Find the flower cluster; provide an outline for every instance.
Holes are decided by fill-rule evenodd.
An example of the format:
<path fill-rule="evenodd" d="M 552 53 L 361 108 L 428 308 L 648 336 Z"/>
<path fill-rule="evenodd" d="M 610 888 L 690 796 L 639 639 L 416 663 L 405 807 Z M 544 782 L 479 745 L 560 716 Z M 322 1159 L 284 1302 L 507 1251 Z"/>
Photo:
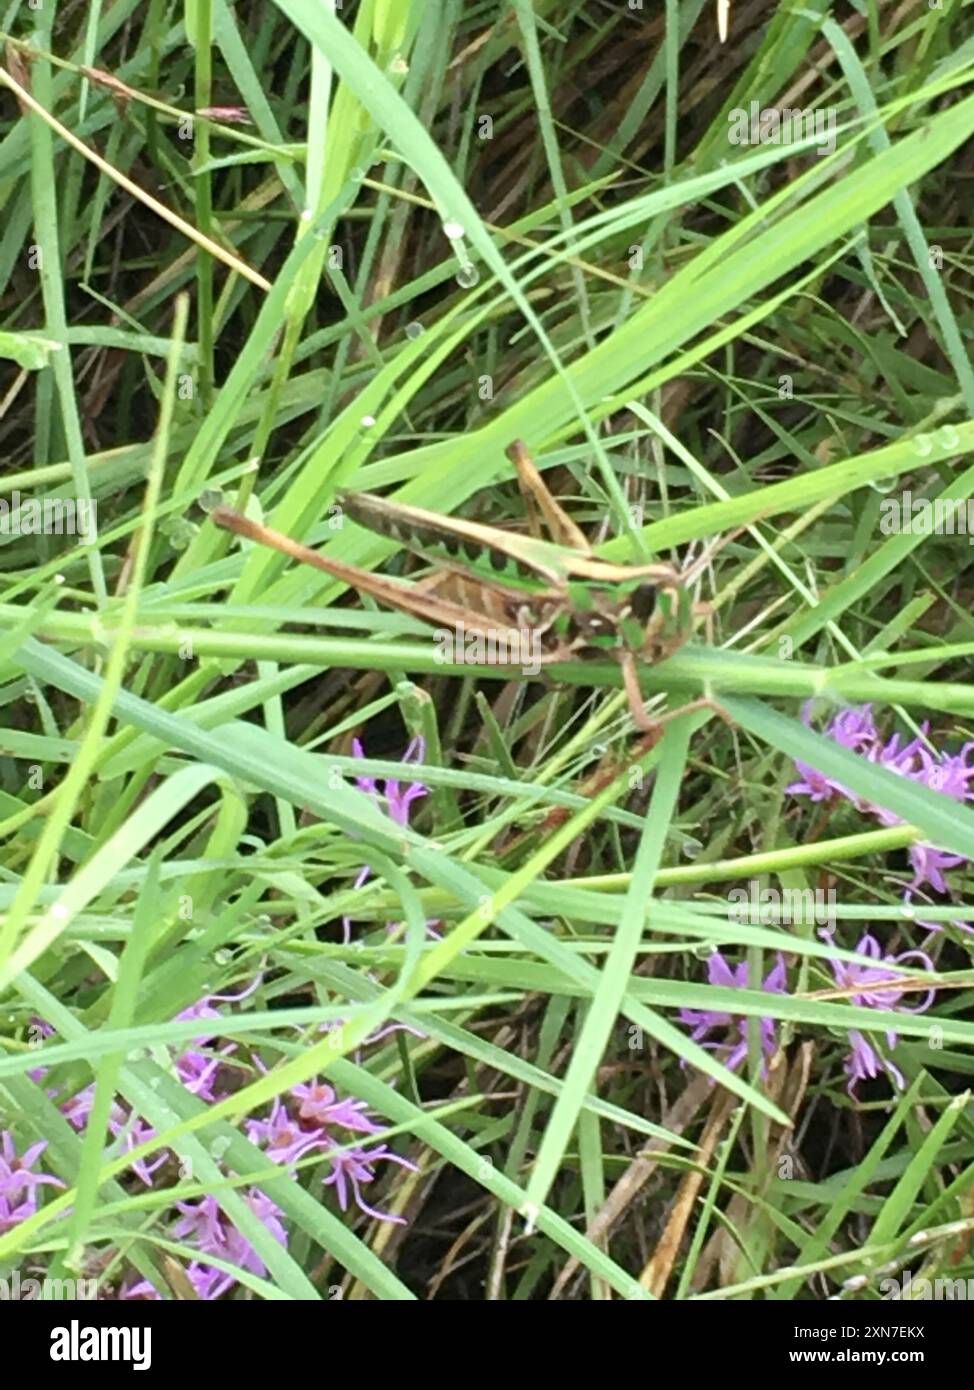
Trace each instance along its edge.
<path fill-rule="evenodd" d="M 871 704 L 843 711 L 832 720 L 825 732 L 835 742 L 896 774 L 927 786 L 958 801 L 967 801 L 974 797 L 969 781 L 974 775 L 974 766 L 967 765 L 974 742 L 965 743 L 958 754 L 931 753 L 926 742 L 929 725 L 924 723 L 921 736 L 903 745 L 897 733 L 885 743 L 874 726 Z M 809 796 L 812 801 L 823 802 L 835 797 L 844 798 L 888 827 L 904 824 L 903 819 L 886 809 L 863 800 L 840 782 L 801 762 L 795 761 L 802 778 L 785 788 L 789 793 Z M 935 892 L 945 894 L 949 891 L 944 872 L 966 862 L 964 856 L 945 852 L 927 843 L 913 843 L 908 852 L 914 876 L 906 892 L 906 901 L 926 884 Z M 802 716 L 807 719 L 809 711 L 807 706 Z"/>
<path fill-rule="evenodd" d="M 176 1057 L 173 1064 L 177 1077 L 188 1090 L 206 1103 L 214 1103 L 230 1094 L 226 1084 L 228 1077 L 228 1059 L 236 1050 L 236 1044 L 229 1044 L 215 1052 L 208 1046 L 213 1037 L 213 1029 L 192 1040 L 191 1047 Z M 155 1131 L 149 1124 L 118 1101 L 113 1101 L 108 1118 L 108 1130 L 127 1152 L 154 1138 Z M 247 988 L 237 995 L 208 995 L 178 1014 L 177 1021 L 221 1020 L 222 1016 L 213 1002 L 238 1002 L 252 994 L 260 984 L 262 976 L 258 976 Z M 80 1132 L 86 1127 L 94 1101 L 95 1087 L 93 1082 L 61 1107 L 68 1121 Z M 137 1159 L 131 1168 L 146 1186 L 152 1186 L 153 1175 L 167 1164 L 170 1155 L 164 1151 L 150 1160 Z"/>
<path fill-rule="evenodd" d="M 379 1162 L 392 1162 L 415 1171 L 415 1165 L 383 1145 L 366 1146 L 351 1142 L 349 1135 L 359 1134 L 374 1135 L 382 1128 L 366 1116 L 364 1103 L 349 1099 L 339 1100 L 332 1087 L 315 1080 L 291 1088 L 287 1100 L 277 1097 L 267 1119 L 249 1120 L 246 1125 L 248 1138 L 263 1149 L 269 1160 L 288 1166 L 317 1151 L 328 1163 L 329 1171 L 322 1184 L 333 1187 L 341 1210 L 347 1210 L 350 1190 L 358 1207 L 376 1219 L 404 1224 L 402 1218 L 373 1208 L 363 1197 L 360 1187 L 375 1180 L 374 1165 Z"/>
<path fill-rule="evenodd" d="M 185 1271 L 199 1299 L 210 1300 L 218 1298 L 238 1283 L 234 1276 L 208 1263 L 204 1256 L 209 1255 L 257 1275 L 265 1275 L 266 1267 L 254 1248 L 228 1220 L 213 1196 L 207 1196 L 196 1202 L 175 1204 L 181 1214 L 170 1232 L 174 1239 L 192 1240 L 205 1258 L 191 1261 Z M 280 1219 L 284 1213 L 264 1194 L 253 1188 L 244 1198 L 254 1214 L 283 1247 L 287 1247 L 287 1233 Z M 158 1300 L 161 1296 L 150 1281 L 146 1280 L 129 1286 L 122 1293 L 122 1298 Z"/>
<path fill-rule="evenodd" d="M 0 1235 L 35 1214 L 37 1207 L 36 1189 L 41 1185 L 64 1186 L 55 1176 L 33 1172 L 33 1166 L 47 1146 L 47 1141 L 36 1142 L 18 1157 L 12 1133 L 4 1129 L 0 1134 Z"/>
<path fill-rule="evenodd" d="M 856 953 L 877 961 L 875 967 L 836 961 L 830 963 L 837 986 L 843 990 L 854 990 L 850 1001 L 857 1006 L 916 1013 L 925 1011 L 934 1000 L 936 991 L 930 988 L 922 999 L 912 1010 L 898 1002 L 898 997 L 907 986 L 901 975 L 888 967 L 915 961 L 931 972 L 935 969 L 929 956 L 918 950 L 909 950 L 894 956 L 883 954 L 879 942 L 867 932 L 860 939 L 855 949 Z M 889 1059 L 882 1057 L 859 1030 L 849 1030 L 851 1050 L 843 1066 L 849 1079 L 848 1090 L 852 1096 L 860 1080 L 875 1078 L 883 1067 L 897 1088 L 902 1088 L 905 1082 L 899 1070 Z M 887 1043 L 891 1049 L 897 1044 L 897 1034 L 891 1029 L 886 1032 Z M 888 984 L 899 980 L 899 988 L 876 989 L 879 984 Z"/>
<path fill-rule="evenodd" d="M 856 953 L 874 961 L 875 965 L 862 965 L 835 960 L 829 961 L 837 987 L 850 995 L 850 1002 L 858 1006 L 917 1013 L 925 1011 L 934 1000 L 936 991 L 929 988 L 920 1002 L 911 1009 L 899 1002 L 900 995 L 911 986 L 894 967 L 913 962 L 932 972 L 934 967 L 930 957 L 920 950 L 908 950 L 895 956 L 884 954 L 878 941 L 866 932 L 855 947 Z M 692 1029 L 691 1039 L 716 1053 L 730 1071 L 739 1068 L 748 1054 L 748 1017 L 721 1010 L 694 1010 L 680 1009 L 679 1020 Z M 874 1078 L 884 1069 L 898 1089 L 904 1086 L 902 1074 L 891 1060 L 879 1053 L 860 1030 L 849 1030 L 850 1051 L 844 1063 L 850 1095 L 854 1095 L 860 1081 Z M 708 958 L 709 985 L 727 988 L 748 988 L 748 966 L 742 961 L 733 967 L 718 950 Z M 771 1017 L 759 1018 L 763 1076 L 778 1046 L 775 1022 Z M 781 955 L 761 986 L 766 993 L 784 994 L 787 976 Z M 896 1047 L 897 1033 L 889 1028 L 885 1035 L 890 1048 Z M 703 1041 L 718 1028 L 723 1034 L 718 1040 Z M 829 932 L 822 931 L 823 938 L 830 940 Z"/>
<path fill-rule="evenodd" d="M 680 1021 L 692 1028 L 691 1039 L 714 1052 L 728 1069 L 736 1070 L 746 1058 L 748 1051 L 748 1021 L 746 1017 L 718 1010 L 700 1010 L 680 1009 Z M 748 966 L 745 960 L 733 968 L 719 951 L 715 951 L 708 959 L 708 978 L 710 986 L 748 988 Z M 777 1048 L 774 1019 L 763 1017 L 759 1020 L 762 1057 L 762 1076 L 766 1073 L 767 1064 Z M 779 954 L 776 964 L 765 978 L 762 987 L 767 992 L 781 994 L 785 992 L 786 976 L 784 961 Z M 715 1029 L 727 1030 L 720 1041 L 702 1041 Z"/>
<path fill-rule="evenodd" d="M 301 1160 L 316 1155 L 327 1168 L 321 1186 L 331 1188 L 342 1212 L 353 1202 L 370 1217 L 402 1224 L 401 1217 L 375 1209 L 362 1194 L 377 1178 L 377 1165 L 392 1163 L 415 1170 L 415 1165 L 374 1138 L 383 1128 L 367 1114 L 364 1102 L 339 1096 L 326 1082 L 314 1079 L 276 1097 L 267 1116 L 247 1119 L 244 1132 L 269 1160 L 291 1169 Z M 232 1224 L 212 1195 L 196 1201 L 174 1201 L 177 1216 L 170 1230 L 171 1238 L 192 1244 L 199 1254 L 185 1270 L 200 1299 L 217 1299 L 237 1283 L 233 1276 L 211 1264 L 213 1258 L 262 1276 L 266 1268 L 254 1248 Z M 218 1103 L 233 1093 L 233 1071 L 262 1065 L 259 1058 L 239 1059 L 237 1045 L 221 1040 L 221 1024 L 226 1017 L 215 1005 L 240 1002 L 256 990 L 264 977 L 260 976 L 236 995 L 210 994 L 180 1012 L 177 1021 L 200 1021 L 200 1034 L 172 1060 L 173 1073 L 187 1090 L 206 1104 Z M 18 1159 L 12 1134 L 0 1130 L 0 1235 L 37 1212 L 37 1187 L 43 1184 L 63 1186 L 57 1178 L 32 1171 L 46 1144 L 34 1144 Z M 412 802 L 428 794 L 424 784 L 413 782 L 403 787 L 398 779 L 356 779 L 361 789 L 382 804 L 397 825 L 407 826 Z M 132 1151 L 156 1136 L 152 1126 L 120 1099 L 114 1098 L 106 1124 L 121 1153 Z M 131 1173 L 146 1186 L 179 1181 L 168 1150 L 132 1161 Z M 95 1098 L 94 1082 L 65 1100 L 56 1089 L 48 1091 L 72 1126 L 80 1132 L 88 1125 Z M 282 1211 L 264 1194 L 254 1188 L 244 1196 L 254 1214 L 282 1246 L 288 1246 Z M 122 1298 L 159 1298 L 151 1282 L 140 1281 L 121 1290 Z M 402 761 L 422 760 L 425 751 L 422 739 L 412 740 Z M 54 1037 L 54 1028 L 37 1019 L 30 1030 L 36 1039 Z M 372 1043 L 406 1025 L 391 1023 L 366 1041 Z M 36 1083 L 43 1085 L 48 1068 L 39 1065 L 28 1073 Z M 360 742 L 354 741 L 355 756 L 364 756 Z M 369 875 L 366 867 L 359 876 L 359 885 Z M 325 1023 L 324 1031 L 338 1025 Z"/>
<path fill-rule="evenodd" d="M 347 1211 L 351 1197 L 362 1211 L 375 1218 L 401 1223 L 402 1218 L 381 1212 L 364 1200 L 362 1187 L 376 1180 L 376 1164 L 392 1162 L 413 1169 L 414 1165 L 382 1144 L 354 1141 L 355 1135 L 372 1136 L 382 1128 L 368 1116 L 364 1103 L 351 1098 L 339 1098 L 333 1088 L 315 1078 L 274 1099 L 269 1116 L 246 1121 L 246 1135 L 271 1161 L 289 1166 L 315 1151 L 330 1165 L 321 1185 L 333 1188 L 341 1211 Z M 185 1268 L 200 1299 L 217 1299 L 238 1281 L 206 1260 L 209 1255 L 261 1275 L 266 1270 L 256 1251 L 226 1217 L 213 1196 L 194 1202 L 175 1202 L 179 1215 L 170 1232 L 172 1238 L 194 1243 L 200 1255 Z M 236 1044 L 217 1045 L 222 1015 L 213 1002 L 237 1002 L 254 992 L 261 976 L 237 995 L 208 995 L 177 1015 L 179 1020 L 198 1020 L 210 1026 L 173 1060 L 173 1071 L 185 1087 L 204 1102 L 215 1103 L 231 1094 L 230 1080 Z M 0 1131 L 0 1233 L 32 1215 L 37 1207 L 35 1188 L 42 1183 L 61 1185 L 56 1178 L 29 1171 L 46 1146 L 42 1141 L 17 1160 L 10 1133 Z M 110 1132 L 129 1151 L 155 1136 L 151 1126 L 117 1099 L 112 1105 L 108 1122 Z M 280 1244 L 288 1245 L 281 1211 L 256 1188 L 247 1194 L 248 1205 Z M 77 1130 L 86 1128 L 96 1092 L 93 1083 L 62 1104 L 62 1112 Z M 147 1161 L 141 1158 L 132 1163 L 132 1172 L 148 1187 L 169 1159 L 168 1151 Z M 141 1281 L 122 1290 L 122 1298 L 159 1298 L 151 1282 Z M 50 1037 L 54 1031 L 46 1025 L 35 1025 L 35 1031 Z M 33 1070 L 34 1080 L 43 1081 L 45 1067 Z"/>

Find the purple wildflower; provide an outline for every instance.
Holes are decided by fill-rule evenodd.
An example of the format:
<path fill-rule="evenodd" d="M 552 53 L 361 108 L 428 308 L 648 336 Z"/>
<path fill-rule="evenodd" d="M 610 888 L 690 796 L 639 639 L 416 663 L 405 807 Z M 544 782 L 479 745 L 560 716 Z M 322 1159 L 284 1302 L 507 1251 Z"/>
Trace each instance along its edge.
<path fill-rule="evenodd" d="M 208 1254 L 259 1275 L 266 1273 L 266 1267 L 252 1246 L 228 1220 L 213 1196 L 207 1196 L 194 1203 L 178 1203 L 177 1207 L 182 1214 L 173 1227 L 173 1236 L 178 1239 L 192 1237 L 204 1258 L 190 1262 L 186 1272 L 201 1299 L 211 1300 L 219 1297 L 238 1282 L 233 1276 L 209 1265 L 204 1256 Z M 287 1248 L 287 1232 L 281 1220 L 283 1213 L 266 1195 L 257 1190 L 252 1190 L 244 1197 L 252 1211 L 281 1245 Z M 135 1296 L 134 1289 L 129 1291 L 129 1296 Z"/>
<path fill-rule="evenodd" d="M 871 704 L 843 711 L 827 727 L 826 734 L 841 745 L 861 754 L 870 762 L 960 801 L 974 799 L 974 791 L 968 784 L 974 773 L 967 761 L 974 742 L 965 743 L 958 755 L 932 754 L 924 743 L 930 725 L 923 723 L 921 735 L 904 744 L 898 733 L 883 744 L 873 722 Z M 843 796 L 861 810 L 870 813 L 884 826 L 891 827 L 904 824 L 902 817 L 884 807 L 864 801 L 840 783 L 804 763 L 795 761 L 802 778 L 785 789 L 795 795 L 808 795 L 812 801 L 824 801 L 835 795 Z M 950 890 L 943 873 L 969 861 L 966 857 L 941 850 L 926 842 L 915 842 L 907 849 L 914 876 L 906 891 L 904 901 L 909 902 L 913 894 L 927 885 L 935 892 L 946 895 Z M 924 923 L 933 930 L 941 930 L 938 923 Z M 806 706 L 802 716 L 806 721 L 810 706 Z M 967 924 L 957 923 L 963 930 L 972 930 Z"/>
<path fill-rule="evenodd" d="M 841 746 L 853 751 L 868 753 L 875 745 L 878 738 L 872 716 L 872 705 L 868 704 L 860 708 L 851 708 L 841 711 L 832 721 L 825 734 Z M 789 785 L 785 790 L 789 793 L 799 795 L 809 795 L 812 801 L 824 801 L 835 795 L 840 795 L 856 802 L 855 795 L 843 785 L 803 762 L 796 760 L 796 767 L 804 780 Z M 808 725 L 813 702 L 808 702 L 802 712 L 802 720 Z"/>
<path fill-rule="evenodd" d="M 375 777 L 357 776 L 355 780 L 360 789 L 380 804 L 384 802 L 388 813 L 395 823 L 408 828 L 411 803 L 428 795 L 428 788 L 422 783 L 412 782 L 403 791 L 399 779 L 385 779 L 381 794 Z M 425 756 L 425 741 L 420 735 L 410 741 L 401 761 L 405 764 L 412 762 L 422 763 Z M 371 870 L 365 865 L 359 872 L 354 883 L 354 888 L 359 888 L 368 880 Z M 351 918 L 346 916 L 343 920 L 343 944 L 348 945 L 351 939 Z M 353 737 L 352 744 L 354 757 L 361 758 L 366 757 L 361 740 Z M 389 924 L 388 931 L 394 931 L 396 924 Z M 430 926 L 429 930 L 435 938 L 437 934 Z"/>
<path fill-rule="evenodd" d="M 229 1056 L 238 1050 L 232 1042 L 215 1052 L 205 1052 L 192 1047 L 174 1058 L 174 1070 L 179 1080 L 193 1094 L 207 1102 L 215 1102 L 226 1093 L 216 1091 L 216 1084 Z M 155 1136 L 155 1131 L 142 1117 L 134 1116 L 128 1105 L 113 1099 L 106 1125 L 115 1139 L 122 1138 L 124 1150 L 131 1151 Z M 253 993 L 262 981 L 262 973 L 239 994 L 205 996 L 178 1014 L 178 1021 L 203 1021 L 221 1023 L 224 1017 L 213 1005 L 212 1001 L 237 1002 Z M 74 1128 L 81 1131 L 87 1126 L 95 1095 L 95 1084 L 90 1084 L 61 1106 L 62 1112 Z M 164 1151 L 157 1156 L 139 1159 L 132 1163 L 133 1172 L 148 1186 L 152 1186 L 153 1175 L 166 1164 L 169 1153 Z M 215 1029 L 208 1029 L 192 1041 L 201 1046 L 214 1037 Z"/>
<path fill-rule="evenodd" d="M 119 1102 L 113 1101 L 109 1110 L 107 1126 L 114 1139 L 124 1135 L 124 1147 L 128 1152 L 154 1137 L 155 1130 L 140 1117 L 132 1120 L 130 1111 Z M 91 1083 L 60 1107 L 64 1116 L 75 1129 L 80 1131 L 86 1128 L 95 1097 L 95 1084 Z M 152 1187 L 152 1175 L 165 1164 L 168 1155 L 165 1151 L 153 1159 L 141 1158 L 132 1164 L 133 1171 L 148 1186 Z"/>
<path fill-rule="evenodd" d="M 266 1119 L 250 1119 L 246 1122 L 245 1129 L 248 1139 L 257 1146 L 263 1146 L 265 1154 L 272 1162 L 291 1165 L 316 1148 L 327 1147 L 329 1142 L 322 1129 L 302 1129 L 298 1123 L 290 1114 L 280 1097 L 275 1097 L 270 1114 Z"/>
<path fill-rule="evenodd" d="M 746 1058 L 748 1051 L 748 1029 L 746 1017 L 718 1010 L 700 1010 L 680 1009 L 680 1021 L 692 1027 L 691 1039 L 698 1043 L 715 1028 L 729 1029 L 727 1037 L 722 1042 L 702 1042 L 702 1046 L 722 1054 L 721 1059 L 730 1070 L 736 1070 Z M 710 956 L 708 964 L 709 983 L 713 986 L 740 988 L 748 988 L 748 966 L 745 960 L 732 968 L 718 950 Z M 776 1048 L 775 1022 L 770 1018 L 760 1018 L 761 1051 L 763 1056 L 762 1075 Z M 779 953 L 775 965 L 765 978 L 762 988 L 768 993 L 785 993 L 786 973 L 783 959 Z"/>
<path fill-rule="evenodd" d="M 403 791 L 399 779 L 385 779 L 381 795 L 375 778 L 362 776 L 355 779 L 360 789 L 378 800 L 384 799 L 390 816 L 399 826 L 407 827 L 409 822 L 409 808 L 412 802 L 428 795 L 428 788 L 422 783 L 412 782 Z M 411 761 L 422 763 L 425 756 L 425 741 L 418 736 L 410 741 L 401 761 L 406 765 Z M 354 756 L 360 758 L 366 757 L 361 743 L 356 737 L 352 742 Z"/>
<path fill-rule="evenodd" d="M 37 1213 L 36 1188 L 44 1184 L 64 1187 L 63 1183 L 53 1175 L 32 1172 L 33 1165 L 47 1146 L 47 1141 L 42 1140 L 27 1148 L 21 1157 L 17 1156 L 13 1136 L 8 1130 L 0 1131 L 0 1235 Z"/>
<path fill-rule="evenodd" d="M 300 1102 L 299 1116 L 302 1121 L 314 1121 L 322 1125 L 337 1125 L 353 1131 L 373 1134 L 381 1131 L 381 1127 L 362 1113 L 366 1108 L 365 1103 L 348 1098 L 339 1101 L 333 1088 L 315 1080 L 309 1083 L 296 1085 L 291 1090 L 291 1095 Z"/>
<path fill-rule="evenodd" d="M 213 1102 L 224 1097 L 225 1091 L 217 1092 L 215 1088 L 227 1059 L 238 1050 L 236 1044 L 227 1044 L 216 1052 L 197 1050 L 211 1040 L 216 1030 L 211 1030 L 193 1039 L 195 1046 L 177 1057 L 174 1064 L 178 1078 L 187 1089 L 207 1102 Z M 205 1020 L 221 1023 L 225 1016 L 214 1007 L 212 1001 L 235 1003 L 248 997 L 258 988 L 264 978 L 261 971 L 249 985 L 237 994 L 213 994 L 205 996 L 176 1015 L 178 1021 Z"/>
<path fill-rule="evenodd" d="M 365 1115 L 365 1103 L 348 1098 L 340 1100 L 331 1086 L 316 1080 L 292 1087 L 287 1099 L 299 1107 L 295 1116 L 281 1097 L 276 1097 L 267 1119 L 248 1119 L 245 1127 L 248 1139 L 261 1146 L 269 1160 L 289 1166 L 317 1149 L 326 1155 L 332 1171 L 323 1180 L 324 1185 L 334 1187 L 342 1210 L 347 1210 L 350 1189 L 357 1205 L 370 1216 L 403 1224 L 402 1219 L 379 1211 L 368 1204 L 362 1196 L 361 1185 L 374 1181 L 373 1164 L 388 1160 L 415 1171 L 415 1165 L 382 1145 L 371 1148 L 360 1146 L 346 1148 L 346 1136 L 335 1134 L 334 1129 L 372 1135 L 381 1132 L 382 1127 Z"/>
<path fill-rule="evenodd" d="M 372 1149 L 360 1147 L 346 1149 L 330 1157 L 331 1172 L 323 1181 L 323 1186 L 334 1186 L 340 1208 L 343 1212 L 347 1210 L 350 1187 L 359 1208 L 376 1219 L 406 1225 L 404 1218 L 378 1210 L 367 1203 L 361 1194 L 361 1184 L 373 1182 L 376 1176 L 373 1170 L 374 1164 L 381 1161 L 390 1161 L 413 1171 L 418 1171 L 417 1165 L 390 1150 L 384 1144 Z"/>
<path fill-rule="evenodd" d="M 912 1008 L 895 1001 L 907 984 L 897 972 L 885 967 L 915 960 L 932 973 L 934 966 L 929 956 L 918 950 L 908 950 L 895 956 L 883 954 L 879 942 L 867 932 L 855 947 L 857 954 L 876 960 L 876 967 L 837 961 L 829 961 L 837 984 L 843 990 L 855 989 L 851 1002 L 859 1006 L 918 1013 L 925 1011 L 934 1000 L 936 991 L 929 988 L 924 999 Z M 882 1068 L 887 1071 L 897 1089 L 903 1089 L 904 1082 L 901 1072 L 890 1060 L 880 1055 L 859 1030 L 849 1030 L 851 1050 L 843 1065 L 849 1080 L 847 1091 L 853 1096 L 860 1081 L 876 1077 Z M 900 980 L 901 989 L 871 989 L 876 983 Z M 890 1048 L 896 1047 L 897 1035 L 893 1029 L 887 1029 L 886 1038 Z M 830 940 L 828 932 L 821 932 L 826 940 Z"/>

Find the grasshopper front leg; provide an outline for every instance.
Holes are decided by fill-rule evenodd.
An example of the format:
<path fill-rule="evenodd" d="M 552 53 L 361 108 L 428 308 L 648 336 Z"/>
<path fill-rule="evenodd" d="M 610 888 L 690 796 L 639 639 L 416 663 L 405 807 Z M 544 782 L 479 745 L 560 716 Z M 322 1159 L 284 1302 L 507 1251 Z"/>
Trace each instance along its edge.
<path fill-rule="evenodd" d="M 659 734 L 665 724 L 678 717 L 704 709 L 708 709 L 729 724 L 733 723 L 730 715 L 718 702 L 709 697 L 700 697 L 669 711 L 655 719 L 647 714 L 639 681 L 636 655 L 628 650 L 618 654 L 630 713 L 636 727 L 644 734 Z"/>

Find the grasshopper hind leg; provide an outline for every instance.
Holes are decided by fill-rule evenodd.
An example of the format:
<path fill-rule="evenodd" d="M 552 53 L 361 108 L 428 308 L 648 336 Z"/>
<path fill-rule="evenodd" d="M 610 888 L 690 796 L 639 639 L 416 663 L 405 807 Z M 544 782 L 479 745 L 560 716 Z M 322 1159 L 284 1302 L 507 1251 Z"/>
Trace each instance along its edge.
<path fill-rule="evenodd" d="M 533 533 L 539 535 L 543 519 L 553 540 L 587 556 L 591 554 L 591 548 L 585 535 L 564 510 L 550 491 L 522 441 L 516 440 L 509 445 L 505 451 L 515 466 L 519 485 Z"/>

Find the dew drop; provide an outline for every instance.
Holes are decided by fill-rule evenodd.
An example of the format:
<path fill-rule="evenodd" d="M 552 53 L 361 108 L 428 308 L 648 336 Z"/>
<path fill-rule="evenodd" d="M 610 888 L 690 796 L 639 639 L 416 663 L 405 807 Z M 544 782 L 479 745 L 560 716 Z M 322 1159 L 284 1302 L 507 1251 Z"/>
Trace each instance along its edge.
<path fill-rule="evenodd" d="M 692 860 L 698 857 L 704 847 L 700 841 L 688 837 L 684 842 L 682 848 L 682 853 L 685 858 Z"/>
<path fill-rule="evenodd" d="M 214 957 L 215 963 L 222 966 L 228 964 L 232 959 L 232 952 L 224 947 L 215 952 Z"/>
<path fill-rule="evenodd" d="M 462 239 L 466 233 L 463 225 L 455 221 L 447 221 L 443 223 L 443 233 L 448 240 L 454 241 Z"/>
<path fill-rule="evenodd" d="M 943 447 L 949 449 L 956 448 L 960 442 L 960 436 L 958 430 L 952 425 L 948 425 L 943 427 L 938 431 L 937 438 L 939 444 Z"/>
<path fill-rule="evenodd" d="M 696 959 L 706 962 L 716 953 L 716 948 L 710 943 L 701 943 L 693 948 L 692 953 Z"/>
<path fill-rule="evenodd" d="M 196 527 L 183 517 L 175 517 L 159 526 L 160 532 L 166 536 L 171 548 L 178 551 L 185 550 L 193 539 L 196 532 Z"/>
<path fill-rule="evenodd" d="M 881 494 L 887 494 L 892 491 L 896 484 L 896 479 L 893 477 L 884 477 L 872 481 L 869 485 L 871 489 Z"/>
<path fill-rule="evenodd" d="M 203 511 L 207 513 L 211 512 L 224 501 L 224 496 L 221 490 L 217 489 L 204 489 L 200 494 L 198 500 L 198 504 Z"/>
<path fill-rule="evenodd" d="M 221 1159 L 225 1154 L 230 1145 L 230 1139 L 225 1136 L 217 1136 L 209 1146 L 211 1155 L 217 1159 Z"/>
<path fill-rule="evenodd" d="M 842 1288 L 850 1292 L 859 1290 L 867 1286 L 869 1282 L 868 1277 L 864 1275 L 857 1275 L 843 1281 Z"/>
<path fill-rule="evenodd" d="M 368 415 L 364 415 L 361 419 L 361 424 L 363 428 L 368 429 L 373 427 L 376 423 L 375 417 Z"/>
<path fill-rule="evenodd" d="M 919 434 L 914 441 L 916 452 L 922 457 L 929 455 L 933 448 L 933 439 L 931 435 L 927 434 Z"/>
<path fill-rule="evenodd" d="M 412 322 L 406 325 L 405 332 L 406 337 L 411 340 L 417 340 L 425 331 L 423 325 L 417 322 Z"/>
<path fill-rule="evenodd" d="M 460 268 L 455 277 L 456 283 L 462 288 L 471 288 L 479 282 L 479 273 L 471 263 Z"/>
<path fill-rule="evenodd" d="M 361 168 L 356 166 L 351 169 L 349 173 L 349 179 L 353 182 L 362 182 L 365 177 L 365 171 Z"/>

